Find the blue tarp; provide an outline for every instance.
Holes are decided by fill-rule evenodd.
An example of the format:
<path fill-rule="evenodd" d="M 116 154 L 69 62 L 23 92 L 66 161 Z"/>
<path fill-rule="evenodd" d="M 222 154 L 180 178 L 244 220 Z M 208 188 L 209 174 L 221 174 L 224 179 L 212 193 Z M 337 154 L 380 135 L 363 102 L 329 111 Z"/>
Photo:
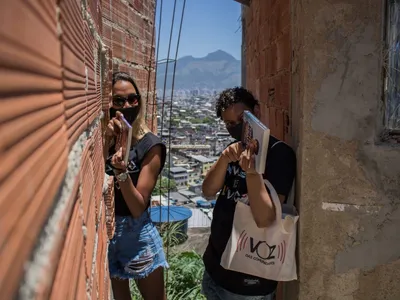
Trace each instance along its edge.
<path fill-rule="evenodd" d="M 188 219 L 192 216 L 192 214 L 191 210 L 185 207 L 181 206 L 159 206 L 155 207 L 152 207 L 149 209 L 150 215 L 152 222 L 159 223 L 171 222 L 184 221 Z M 169 216 L 168 218 L 168 214 L 169 212 Z M 161 215 L 160 213 L 161 210 Z"/>
<path fill-rule="evenodd" d="M 212 206 L 212 205 L 209 201 L 203 200 L 197 200 L 196 202 L 196 206 L 204 208 L 208 208 Z"/>

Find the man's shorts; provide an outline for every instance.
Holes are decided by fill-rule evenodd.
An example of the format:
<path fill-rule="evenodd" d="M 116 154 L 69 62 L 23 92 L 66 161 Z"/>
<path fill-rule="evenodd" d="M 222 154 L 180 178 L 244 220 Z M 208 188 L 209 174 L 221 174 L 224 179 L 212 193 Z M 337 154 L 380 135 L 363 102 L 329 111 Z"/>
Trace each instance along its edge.
<path fill-rule="evenodd" d="M 217 285 L 205 270 L 203 277 L 202 286 L 202 293 L 206 298 L 208 300 L 275 300 L 275 292 L 269 295 L 263 296 L 247 296 L 235 294 L 228 291 Z"/>

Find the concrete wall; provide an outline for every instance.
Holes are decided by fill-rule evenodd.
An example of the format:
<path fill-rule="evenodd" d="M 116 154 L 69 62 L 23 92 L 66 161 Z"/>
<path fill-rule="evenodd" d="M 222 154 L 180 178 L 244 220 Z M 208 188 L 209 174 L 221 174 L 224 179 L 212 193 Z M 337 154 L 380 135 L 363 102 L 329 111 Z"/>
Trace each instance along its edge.
<path fill-rule="evenodd" d="M 400 147 L 379 140 L 383 122 L 382 105 L 382 30 L 384 14 L 382 2 L 373 0 L 363 1 L 361 6 L 359 1 L 301 1 L 293 1 L 293 52 L 295 56 L 293 63 L 293 105 L 297 111 L 292 128 L 296 136 L 300 170 L 298 197 L 301 212 L 299 238 L 300 274 L 299 299 L 362 299 L 391 300 L 400 299 L 400 236 L 397 231 L 400 226 Z"/>
<path fill-rule="evenodd" d="M 400 237 L 396 231 L 400 224 L 400 146 L 381 140 L 383 119 L 382 84 L 382 45 L 383 9 L 381 1 L 341 1 L 271 0 L 267 1 L 253 0 L 249 8 L 244 9 L 246 37 L 246 86 L 258 96 L 262 103 L 262 119 L 272 130 L 273 134 L 286 140 L 296 149 L 298 160 L 297 193 L 297 204 L 300 210 L 298 259 L 299 265 L 299 281 L 284 284 L 284 299 L 344 299 L 348 300 L 369 299 L 400 299 L 400 273 L 399 269 Z M 276 82 L 283 83 L 282 92 L 277 92 Z M 288 120 L 280 118 L 288 113 Z M 289 19 L 285 15 L 286 10 L 290 12 Z M 283 43 L 289 34 L 290 40 Z"/>
<path fill-rule="evenodd" d="M 125 63 L 124 58 L 117 57 L 113 59 L 112 52 L 119 52 L 106 46 L 104 34 L 103 14 L 106 4 L 98 0 L 61 0 L 31 1 L 16 0 L 0 2 L 0 141 L 0 212 L 0 290 L 2 299 L 108 299 L 110 287 L 107 260 L 107 243 L 113 232 L 113 194 L 109 178 L 104 178 L 102 123 L 106 123 L 110 105 L 111 77 L 113 67 L 122 69 Z M 121 20 L 125 9 L 132 8 L 136 17 L 130 24 L 142 33 L 137 35 L 137 44 L 151 45 L 154 13 L 154 0 L 122 2 L 127 6 L 113 11 L 119 14 L 113 20 Z M 148 62 L 153 59 L 151 52 L 146 50 L 146 54 L 131 54 L 130 64 L 134 64 L 139 75 L 141 88 L 147 92 L 147 79 L 145 72 L 153 74 Z M 119 2 L 114 0 L 108 4 L 111 9 Z M 141 27 L 147 22 L 146 31 Z M 122 24 L 120 28 L 125 28 L 129 24 Z M 138 47 L 138 53 L 144 49 Z"/>

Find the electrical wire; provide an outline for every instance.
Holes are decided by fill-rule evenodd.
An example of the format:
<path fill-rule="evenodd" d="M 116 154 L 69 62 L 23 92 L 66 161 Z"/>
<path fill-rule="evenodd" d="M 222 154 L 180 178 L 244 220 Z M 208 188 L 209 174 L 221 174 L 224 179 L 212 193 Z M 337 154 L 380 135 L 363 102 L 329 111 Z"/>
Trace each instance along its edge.
<path fill-rule="evenodd" d="M 174 63 L 173 68 L 171 92 L 169 112 L 169 126 L 168 131 L 171 132 L 171 122 L 175 81 L 175 77 L 177 62 L 177 57 L 179 52 L 179 48 L 184 16 L 186 4 L 186 0 L 184 0 L 182 10 L 176 49 L 175 50 L 175 58 L 170 60 L 171 46 L 175 20 L 177 1 L 174 0 L 173 14 L 172 17 L 167 56 L 167 58 L 159 60 L 159 52 L 162 23 L 163 4 L 163 0 L 160 0 L 160 14 L 159 18 L 156 56 L 155 75 L 157 79 L 158 65 L 161 64 L 166 64 L 163 88 L 163 92 L 161 108 L 161 140 L 163 135 L 164 125 L 164 118 L 165 102 L 167 83 L 168 71 L 169 63 Z M 171 136 L 169 133 L 168 140 L 168 179 L 167 177 L 168 184 L 167 193 L 168 197 L 167 204 L 167 223 L 169 227 L 170 215 L 170 192 L 171 174 L 170 170 L 171 160 Z M 161 204 L 163 186 L 162 185 L 162 177 L 161 173 L 159 178 L 160 196 L 160 224 L 162 219 L 162 202 Z M 166 259 L 169 260 L 170 234 L 168 229 L 167 232 Z M 166 274 L 166 289 L 168 286 L 168 271 Z M 148 90 L 150 87 L 150 71 L 149 75 Z"/>
<path fill-rule="evenodd" d="M 158 31 L 157 44 L 156 55 L 155 76 L 155 88 L 156 90 L 157 76 L 158 67 L 159 55 L 160 41 L 162 24 L 163 4 L 163 0 L 160 0 L 160 10 L 159 14 Z M 162 211 L 161 209 L 162 203 L 162 188 L 163 190 L 162 183 L 162 173 L 160 173 L 158 179 L 159 177 L 159 191 L 160 193 L 159 198 L 160 206 L 159 204 L 160 209 L 159 220 L 161 224 Z M 157 109 L 157 100 L 155 95 L 154 97 L 154 103 L 153 110 Z M 161 122 L 163 122 L 163 114 L 161 117 Z M 161 141 L 162 139 L 162 130 L 161 132 Z M 158 115 L 157 111 L 156 110 L 156 115 Z M 157 5 L 156 7 L 156 12 L 157 10 Z"/>
<path fill-rule="evenodd" d="M 172 17 L 170 33 L 169 40 L 167 55 L 167 62 L 165 72 L 163 90 L 162 104 L 161 113 L 161 139 L 163 135 L 164 121 L 164 113 L 165 101 L 167 81 L 169 62 L 168 63 L 170 55 L 172 39 L 174 26 L 176 12 L 176 8 L 177 0 L 174 0 L 173 12 Z M 166 238 L 167 242 L 166 248 L 167 248 L 166 258 L 167 262 L 169 259 L 169 255 L 168 257 L 169 252 L 170 240 L 170 230 L 166 230 L 167 236 Z M 169 191 L 168 189 L 167 212 L 167 226 L 169 226 L 169 207 L 170 209 L 169 200 Z M 170 186 L 170 165 L 168 165 L 168 176 L 167 181 Z M 169 273 L 167 271 L 166 276 L 166 290 L 168 287 L 168 277 Z M 160 204 L 160 222 L 161 224 L 162 207 Z M 169 146 L 168 151 L 169 161 L 171 154 L 170 147 Z M 169 142 L 171 138 L 169 133 Z M 161 201 L 161 195 L 160 196 L 160 203 Z M 160 184 L 161 186 L 161 179 Z M 171 104 L 172 107 L 172 101 Z M 161 190 L 160 193 L 161 194 Z"/>
<path fill-rule="evenodd" d="M 154 38 L 156 30 L 155 21 L 156 23 L 156 10 L 158 2 L 158 0 L 155 0 L 155 9 L 153 21 L 153 27 L 151 47 L 149 61 L 148 77 L 147 84 L 147 90 L 146 101 L 147 109 L 150 105 L 149 100 L 149 95 L 151 83 L 152 64 L 153 60 L 153 51 L 154 43 L 155 39 Z M 153 133 L 154 129 L 153 126 L 154 122 L 155 92 L 155 82 L 154 84 L 154 85 L 152 107 L 151 114 L 152 112 L 151 122 L 151 126 L 150 128 Z M 146 113 L 145 120 L 147 126 L 148 114 L 146 109 Z M 155 73 L 156 75 L 157 64 L 156 62 L 155 65 Z M 162 3 L 163 1 L 161 0 L 161 9 L 162 7 Z"/>
<path fill-rule="evenodd" d="M 184 15 L 185 11 L 186 4 L 186 0 L 184 0 L 183 3 L 182 11 L 177 42 L 177 43 L 174 60 L 174 65 L 172 77 L 171 94 L 170 101 L 171 101 L 170 105 L 169 116 L 169 130 L 168 128 L 169 135 L 169 139 L 168 150 L 169 148 L 168 164 L 170 167 L 171 163 L 171 137 L 172 121 L 171 123 L 172 114 L 173 100 L 174 92 L 175 78 L 177 62 L 177 58 L 179 51 L 180 41 L 183 24 Z M 168 223 L 169 225 L 170 207 L 170 175 L 169 173 L 168 180 L 168 209 L 167 207 L 168 215 Z M 166 256 L 168 261 L 169 257 L 169 245 L 170 243 L 169 230 L 167 238 L 168 242 Z M 168 284 L 168 273 L 167 271 L 166 281 Z M 170 170 L 169 168 L 169 172 L 170 174 Z"/>

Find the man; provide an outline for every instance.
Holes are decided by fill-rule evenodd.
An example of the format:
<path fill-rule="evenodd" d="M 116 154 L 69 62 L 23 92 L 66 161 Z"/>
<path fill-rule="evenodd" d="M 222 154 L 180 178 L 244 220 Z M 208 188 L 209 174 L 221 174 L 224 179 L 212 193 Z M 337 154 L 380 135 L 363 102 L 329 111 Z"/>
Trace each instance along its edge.
<path fill-rule="evenodd" d="M 240 141 L 243 127 L 243 111 L 250 110 L 256 117 L 260 117 L 259 103 L 248 90 L 239 87 L 223 90 L 216 103 L 216 113 L 224 122 L 229 133 L 237 141 L 232 143 L 224 150 L 219 158 L 209 171 L 203 183 L 202 189 L 205 197 L 213 197 L 220 191 L 213 214 L 210 239 L 203 258 L 205 266 L 202 288 L 204 295 L 210 300 L 272 300 L 277 286 L 277 282 L 225 269 L 220 265 L 221 257 L 231 234 L 236 202 L 242 201 L 250 206 L 254 220 L 258 227 L 265 228 L 275 221 L 275 209 L 263 180 L 263 176 L 257 173 L 254 168 L 254 158 L 249 155 L 249 151 L 244 151 Z M 273 185 L 282 203 L 285 201 L 291 189 L 296 170 L 296 160 L 294 151 L 287 145 L 270 135 L 268 152 L 264 177 Z"/>

